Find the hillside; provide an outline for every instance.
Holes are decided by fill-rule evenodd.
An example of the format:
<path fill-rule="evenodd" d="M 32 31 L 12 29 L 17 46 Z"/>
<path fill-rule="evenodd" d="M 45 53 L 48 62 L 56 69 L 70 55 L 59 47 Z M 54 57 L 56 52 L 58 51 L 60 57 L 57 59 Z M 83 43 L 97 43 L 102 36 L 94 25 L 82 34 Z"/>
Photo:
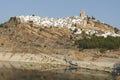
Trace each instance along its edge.
<path fill-rule="evenodd" d="M 120 37 L 120 34 L 117 34 L 117 33 L 114 28 L 109 25 L 96 20 L 86 16 L 85 12 L 83 12 L 79 15 L 81 16 L 75 16 L 64 18 L 58 18 L 60 19 L 52 18 L 43 18 L 36 16 L 21 16 L 11 17 L 9 21 L 4 23 L 0 25 L 0 52 L 5 53 L 7 56 L 7 53 L 13 53 L 11 56 L 15 55 L 17 53 L 34 54 L 38 55 L 44 53 L 42 54 L 48 55 L 55 58 L 60 59 L 64 59 L 70 64 L 74 64 L 74 61 L 97 61 L 97 58 L 99 58 L 100 57 L 105 57 L 105 61 L 106 60 L 109 61 L 111 60 L 107 59 L 106 58 L 109 58 L 118 59 L 114 61 L 116 62 L 120 60 L 118 60 L 120 57 L 120 49 L 112 50 L 107 50 L 104 54 L 99 51 L 99 49 L 86 49 L 82 50 L 78 48 L 75 44 L 75 41 L 81 39 L 82 39 L 85 37 L 89 38 L 92 36 L 102 36 L 106 38 L 108 36 Z M 98 62 L 102 59 L 100 58 L 100 60 L 98 59 Z M 110 64 L 112 65 L 114 62 Z M 71 62 L 69 61 L 74 60 Z"/>
<path fill-rule="evenodd" d="M 102 36 L 107 37 L 107 35 L 116 36 L 120 36 L 120 35 L 115 33 L 115 29 L 112 27 L 106 24 L 104 24 L 91 18 L 87 17 L 86 16 L 85 12 L 83 12 L 78 16 L 69 17 L 62 19 L 57 19 L 59 20 L 52 18 L 40 18 L 40 17 L 36 16 L 28 16 L 24 17 L 24 16 L 11 17 L 9 21 L 4 23 L 5 24 L 1 24 L 0 33 L 0 42 L 2 47 L 11 48 L 10 50 L 15 51 L 24 51 L 28 52 L 33 51 L 38 51 L 38 53 L 44 49 L 51 50 L 48 48 L 65 49 L 76 49 L 75 45 L 74 47 L 74 42 L 75 40 L 83 38 L 83 36 L 93 36 L 91 35 Z M 38 18 L 39 18 L 41 19 L 35 20 Z M 39 48 L 39 50 L 37 50 L 35 49 Z M 25 20 L 26 18 L 26 22 Z"/>

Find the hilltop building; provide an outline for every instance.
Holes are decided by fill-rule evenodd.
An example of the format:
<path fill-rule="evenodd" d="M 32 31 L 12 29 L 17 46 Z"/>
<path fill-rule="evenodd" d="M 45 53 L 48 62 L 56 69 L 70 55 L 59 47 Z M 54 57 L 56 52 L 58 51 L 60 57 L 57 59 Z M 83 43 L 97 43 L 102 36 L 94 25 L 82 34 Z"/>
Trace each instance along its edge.
<path fill-rule="evenodd" d="M 85 10 L 84 12 L 83 10 L 80 14 L 80 17 L 84 18 L 87 17 L 86 14 Z"/>

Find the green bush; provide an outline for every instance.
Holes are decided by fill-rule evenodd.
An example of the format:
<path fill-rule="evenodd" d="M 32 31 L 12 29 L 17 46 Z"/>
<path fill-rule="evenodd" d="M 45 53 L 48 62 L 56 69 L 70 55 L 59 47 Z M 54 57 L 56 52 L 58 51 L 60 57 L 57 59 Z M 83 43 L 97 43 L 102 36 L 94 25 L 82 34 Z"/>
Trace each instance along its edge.
<path fill-rule="evenodd" d="M 0 24 L 0 28 L 4 27 L 3 26 L 3 24 Z"/>
<path fill-rule="evenodd" d="M 103 53 L 107 50 L 103 48 L 102 48 L 98 51 L 100 51 L 100 53 Z"/>

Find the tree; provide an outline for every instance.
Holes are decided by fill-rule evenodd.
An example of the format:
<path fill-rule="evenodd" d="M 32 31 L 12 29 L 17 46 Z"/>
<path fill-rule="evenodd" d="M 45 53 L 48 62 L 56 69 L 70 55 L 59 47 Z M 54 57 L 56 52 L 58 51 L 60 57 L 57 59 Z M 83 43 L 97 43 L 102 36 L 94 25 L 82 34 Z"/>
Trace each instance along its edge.
<path fill-rule="evenodd" d="M 0 24 L 0 28 L 3 27 L 3 24 Z"/>
<path fill-rule="evenodd" d="M 95 20 L 95 17 L 92 16 L 92 19 Z"/>
<path fill-rule="evenodd" d="M 35 16 L 35 14 L 32 14 L 32 16 Z"/>
<path fill-rule="evenodd" d="M 118 28 L 114 28 L 115 33 L 116 33 L 120 30 Z"/>

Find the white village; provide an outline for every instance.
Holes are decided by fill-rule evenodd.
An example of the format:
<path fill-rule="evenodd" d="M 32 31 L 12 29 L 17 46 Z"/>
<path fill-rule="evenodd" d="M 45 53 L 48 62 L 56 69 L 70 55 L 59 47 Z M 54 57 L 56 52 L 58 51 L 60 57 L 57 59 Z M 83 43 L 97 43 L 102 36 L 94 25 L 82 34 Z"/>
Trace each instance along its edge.
<path fill-rule="evenodd" d="M 95 26 L 93 22 L 89 23 L 88 24 L 87 20 L 88 16 L 87 18 L 85 11 L 82 11 L 80 14 L 80 16 L 72 16 L 64 18 L 50 18 L 46 17 L 44 18 L 37 16 L 33 15 L 29 16 L 16 16 L 16 17 L 21 19 L 19 20 L 23 23 L 27 23 L 32 22 L 32 23 L 37 25 L 42 26 L 49 28 L 51 27 L 62 28 L 66 27 L 67 28 L 73 31 L 74 33 L 74 34 L 78 35 L 82 33 L 83 30 L 87 35 L 91 35 L 96 34 L 96 36 L 102 36 L 106 38 L 107 36 L 120 37 L 120 34 L 117 34 L 113 31 L 108 31 L 104 29 L 100 31 L 104 31 L 103 32 L 102 34 L 99 34 L 97 30 L 99 30 L 99 28 Z M 84 29 L 84 27 L 90 27 L 90 29 Z M 82 28 L 77 26 L 76 25 L 82 26 Z M 97 20 L 94 20 L 94 22 L 96 21 L 97 23 Z"/>

